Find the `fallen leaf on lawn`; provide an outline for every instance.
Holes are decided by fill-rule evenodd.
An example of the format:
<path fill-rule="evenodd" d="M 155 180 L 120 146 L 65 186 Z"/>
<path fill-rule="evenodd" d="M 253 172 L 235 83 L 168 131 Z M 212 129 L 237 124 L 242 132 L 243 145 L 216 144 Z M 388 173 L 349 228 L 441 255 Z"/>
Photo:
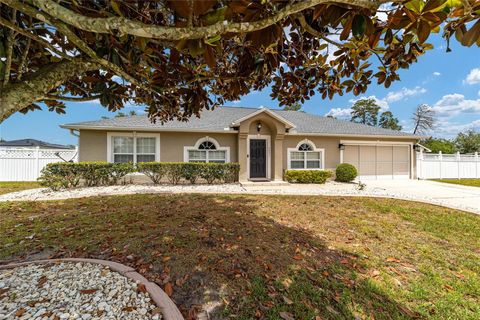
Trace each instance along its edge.
<path fill-rule="evenodd" d="M 287 278 L 282 281 L 282 285 L 287 289 L 289 288 L 293 281 L 291 279 Z"/>
<path fill-rule="evenodd" d="M 386 260 L 386 261 L 391 262 L 400 262 L 400 260 L 399 260 L 394 257 L 388 257 Z"/>
<path fill-rule="evenodd" d="M 445 284 L 444 286 L 447 290 L 451 291 L 449 290 L 453 290 L 453 287 L 447 284 Z"/>
<path fill-rule="evenodd" d="M 166 256 L 162 258 L 162 262 L 168 262 L 171 258 L 172 257 Z"/>
<path fill-rule="evenodd" d="M 284 296 L 282 296 L 283 299 L 286 304 L 289 305 L 293 304 L 293 301 L 288 298 Z"/>
<path fill-rule="evenodd" d="M 169 282 L 165 284 L 164 289 L 165 292 L 169 297 L 172 296 L 173 292 L 173 287 L 171 283 Z"/>
<path fill-rule="evenodd" d="M 294 259 L 297 260 L 301 260 L 304 258 L 300 255 L 296 255 L 292 258 Z"/>
<path fill-rule="evenodd" d="M 294 320 L 294 318 L 292 314 L 287 312 L 280 312 L 279 314 L 282 319 L 287 320 Z"/>
<path fill-rule="evenodd" d="M 85 290 L 80 290 L 80 293 L 85 294 L 92 294 L 96 292 L 97 291 L 99 290 L 97 289 L 83 289 Z"/>
<path fill-rule="evenodd" d="M 42 288 L 45 283 L 46 283 L 47 279 L 47 277 L 46 276 L 42 276 L 38 281 L 37 287 L 40 288 Z"/>
<path fill-rule="evenodd" d="M 22 308 L 21 308 L 17 310 L 15 314 L 16 317 L 20 317 L 24 315 L 26 311 L 26 309 Z"/>
<path fill-rule="evenodd" d="M 377 270 L 373 270 L 371 273 L 372 276 L 375 277 L 379 276 L 380 275 L 380 271 Z"/>

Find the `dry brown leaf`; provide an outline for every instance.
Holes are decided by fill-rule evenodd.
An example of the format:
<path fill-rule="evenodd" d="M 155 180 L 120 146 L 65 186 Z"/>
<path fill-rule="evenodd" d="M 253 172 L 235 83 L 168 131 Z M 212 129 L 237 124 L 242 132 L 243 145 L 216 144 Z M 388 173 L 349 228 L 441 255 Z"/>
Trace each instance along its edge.
<path fill-rule="evenodd" d="M 46 283 L 47 279 L 47 277 L 46 276 L 42 276 L 38 281 L 37 286 L 38 288 L 42 288 L 45 283 Z"/>
<path fill-rule="evenodd" d="M 287 320 L 293 320 L 295 319 L 291 313 L 285 312 L 280 312 L 279 314 L 282 319 Z"/>
<path fill-rule="evenodd" d="M 16 317 L 20 317 L 24 315 L 26 313 L 26 309 L 22 308 L 21 308 L 17 310 L 15 314 Z"/>
<path fill-rule="evenodd" d="M 145 292 L 147 292 L 146 287 L 144 284 L 141 283 L 137 285 L 137 292 L 147 293 Z"/>
<path fill-rule="evenodd" d="M 172 296 L 173 292 L 173 287 L 171 283 L 169 282 L 165 284 L 164 289 L 165 292 L 169 297 Z"/>
<path fill-rule="evenodd" d="M 85 290 L 80 290 L 80 293 L 83 294 L 92 294 L 96 292 L 97 291 L 99 290 L 97 289 L 83 289 Z"/>

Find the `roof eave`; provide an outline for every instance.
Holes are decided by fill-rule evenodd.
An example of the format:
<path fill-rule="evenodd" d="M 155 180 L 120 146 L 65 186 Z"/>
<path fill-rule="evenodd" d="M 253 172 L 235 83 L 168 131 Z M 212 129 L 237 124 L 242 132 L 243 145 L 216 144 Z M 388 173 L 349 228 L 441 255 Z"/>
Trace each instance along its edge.
<path fill-rule="evenodd" d="M 285 124 L 287 128 L 291 129 L 296 127 L 296 125 L 284 118 L 279 115 L 276 114 L 272 111 L 268 109 L 264 108 L 260 108 L 260 109 L 254 112 L 232 122 L 231 127 L 236 127 L 238 126 L 244 121 L 258 115 L 262 113 L 266 113 L 271 116 L 275 119 Z"/>
<path fill-rule="evenodd" d="M 226 128 L 223 130 L 198 129 L 182 128 L 157 128 L 135 127 L 108 126 L 77 125 L 75 124 L 67 124 L 59 126 L 62 128 L 66 129 L 83 130 L 94 130 L 117 131 L 132 131 L 155 132 L 204 132 L 209 133 L 207 132 L 214 133 L 238 133 L 234 130 L 230 130 L 230 128 Z"/>

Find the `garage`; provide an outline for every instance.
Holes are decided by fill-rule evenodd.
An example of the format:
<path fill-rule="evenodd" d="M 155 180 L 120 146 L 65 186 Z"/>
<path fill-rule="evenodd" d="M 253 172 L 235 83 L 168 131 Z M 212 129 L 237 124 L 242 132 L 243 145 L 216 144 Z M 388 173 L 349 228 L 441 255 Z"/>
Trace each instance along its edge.
<path fill-rule="evenodd" d="M 343 162 L 353 164 L 359 172 L 359 179 L 363 180 L 374 179 L 410 179 L 411 145 L 395 145 L 379 144 L 375 145 L 361 144 L 349 144 L 344 146 L 343 155 Z"/>

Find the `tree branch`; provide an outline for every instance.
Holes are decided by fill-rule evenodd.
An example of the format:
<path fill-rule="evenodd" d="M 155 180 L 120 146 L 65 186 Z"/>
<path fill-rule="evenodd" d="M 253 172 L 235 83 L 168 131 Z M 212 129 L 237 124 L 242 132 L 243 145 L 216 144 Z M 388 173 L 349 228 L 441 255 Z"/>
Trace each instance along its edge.
<path fill-rule="evenodd" d="M 12 24 L 7 20 L 0 17 L 0 25 L 2 25 L 13 30 L 22 35 L 42 44 L 42 45 L 63 58 L 71 60 L 74 57 L 71 57 L 65 54 L 58 50 L 52 45 L 43 39 L 33 34 L 22 29 L 17 26 Z"/>
<path fill-rule="evenodd" d="M 151 89 L 147 88 L 136 79 L 130 75 L 118 66 L 98 56 L 94 50 L 92 49 L 81 39 L 65 24 L 61 22 L 55 23 L 51 21 L 46 15 L 40 13 L 35 9 L 27 5 L 16 0 L 0 0 L 0 2 L 5 2 L 12 7 L 21 11 L 28 15 L 46 23 L 56 28 L 60 32 L 62 33 L 83 52 L 96 62 L 107 69 L 122 77 L 126 80 L 144 90 L 151 91 Z"/>
<path fill-rule="evenodd" d="M 48 93 L 57 88 L 70 78 L 80 75 L 87 71 L 100 69 L 99 64 L 81 59 L 76 59 L 71 61 L 65 60 L 57 63 L 53 63 L 45 66 L 36 72 L 30 77 L 25 79 L 20 82 L 10 83 L 1 90 L 0 95 L 0 123 L 12 114 L 25 108 L 35 102 L 43 100 Z"/>
<path fill-rule="evenodd" d="M 321 4 L 334 3 L 359 7 L 375 10 L 383 3 L 390 2 L 389 0 L 305 0 L 287 5 L 272 16 L 253 22 L 237 22 L 221 21 L 209 26 L 199 27 L 176 27 L 151 25 L 121 17 L 98 18 L 88 17 L 70 10 L 51 0 L 30 0 L 31 3 L 46 13 L 70 25 L 83 30 L 98 33 L 107 33 L 115 35 L 122 34 L 127 34 L 141 37 L 168 40 L 202 39 L 227 33 L 246 33 L 261 30 L 274 24 L 291 15 Z M 8 5 L 12 5 L 17 0 L 0 0 Z M 42 20 L 43 14 L 37 11 L 35 15 L 36 18 Z"/>
<path fill-rule="evenodd" d="M 12 61 L 13 50 L 15 34 L 17 34 L 12 30 L 10 29 L 6 39 L 6 64 L 4 72 L 3 82 L 3 86 L 6 86 L 9 81 Z M 16 21 L 16 16 L 17 10 L 13 9 L 11 20 L 11 24 L 15 25 Z"/>
<path fill-rule="evenodd" d="M 335 41 L 328 38 L 320 32 L 316 30 L 307 23 L 305 18 L 303 14 L 298 14 L 296 17 L 298 20 L 302 28 L 309 33 L 314 36 L 320 38 L 329 43 L 338 47 L 344 46 L 340 43 Z"/>
<path fill-rule="evenodd" d="M 48 94 L 44 96 L 45 99 L 69 101 L 75 102 L 90 101 L 98 99 L 102 96 L 100 95 L 91 96 L 85 97 L 73 97 L 50 94 Z"/>

